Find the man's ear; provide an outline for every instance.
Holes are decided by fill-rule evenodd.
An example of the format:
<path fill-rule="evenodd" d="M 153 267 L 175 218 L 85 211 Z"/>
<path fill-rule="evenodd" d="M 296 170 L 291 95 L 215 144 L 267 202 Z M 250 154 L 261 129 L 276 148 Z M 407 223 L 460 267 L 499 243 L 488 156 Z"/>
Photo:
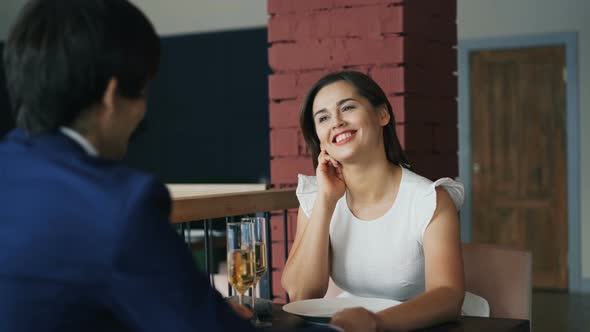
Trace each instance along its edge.
<path fill-rule="evenodd" d="M 384 126 L 388 125 L 391 119 L 390 113 L 388 112 L 387 108 L 388 107 L 384 104 L 377 108 L 377 112 L 379 121 L 380 126 Z"/>
<path fill-rule="evenodd" d="M 108 114 L 114 111 L 116 105 L 117 91 L 118 83 L 117 78 L 111 77 L 108 82 L 107 86 L 104 92 L 102 99 L 102 103 L 104 110 Z"/>

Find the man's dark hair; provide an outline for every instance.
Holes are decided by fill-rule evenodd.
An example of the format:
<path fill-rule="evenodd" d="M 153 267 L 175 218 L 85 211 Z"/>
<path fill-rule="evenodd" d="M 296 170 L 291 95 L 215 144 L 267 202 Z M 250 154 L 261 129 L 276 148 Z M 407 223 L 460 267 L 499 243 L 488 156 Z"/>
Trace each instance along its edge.
<path fill-rule="evenodd" d="M 47 133 L 75 121 L 83 110 L 100 102 L 110 79 L 114 77 L 118 82 L 117 94 L 130 98 L 140 97 L 147 83 L 157 72 L 160 54 L 159 39 L 151 23 L 138 8 L 126 0 L 32 0 L 22 10 L 13 26 L 5 44 L 4 57 L 7 87 L 17 125 L 31 134 Z"/>

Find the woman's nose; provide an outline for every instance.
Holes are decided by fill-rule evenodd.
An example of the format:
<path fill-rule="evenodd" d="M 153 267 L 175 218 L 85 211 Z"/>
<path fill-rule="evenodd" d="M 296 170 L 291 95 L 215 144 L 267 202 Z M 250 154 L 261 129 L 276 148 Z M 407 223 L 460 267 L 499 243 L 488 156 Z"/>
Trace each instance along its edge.
<path fill-rule="evenodd" d="M 334 122 L 333 124 L 333 128 L 337 128 L 341 127 L 346 123 L 340 114 L 337 114 L 337 115 L 333 117 Z"/>

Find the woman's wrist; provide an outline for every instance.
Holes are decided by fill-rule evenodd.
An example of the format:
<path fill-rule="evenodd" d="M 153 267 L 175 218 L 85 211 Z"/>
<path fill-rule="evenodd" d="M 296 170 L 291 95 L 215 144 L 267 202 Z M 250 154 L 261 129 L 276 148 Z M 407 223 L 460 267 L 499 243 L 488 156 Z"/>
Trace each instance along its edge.
<path fill-rule="evenodd" d="M 337 203 L 341 196 L 336 195 L 329 193 L 319 191 L 316 200 L 320 205 L 324 205 L 330 208 L 331 207 L 335 207 L 336 203 Z"/>

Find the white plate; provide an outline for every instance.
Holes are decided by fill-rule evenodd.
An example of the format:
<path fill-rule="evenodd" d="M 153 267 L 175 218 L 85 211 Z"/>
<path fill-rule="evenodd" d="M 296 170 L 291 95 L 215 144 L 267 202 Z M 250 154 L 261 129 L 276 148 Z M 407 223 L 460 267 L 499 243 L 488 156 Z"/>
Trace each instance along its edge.
<path fill-rule="evenodd" d="M 294 314 L 313 321 L 328 321 L 332 315 L 344 309 L 356 307 L 362 307 L 374 313 L 396 305 L 402 302 L 393 300 L 377 298 L 347 297 L 341 298 L 330 298 L 312 299 L 292 302 L 283 306 L 284 311 Z"/>

